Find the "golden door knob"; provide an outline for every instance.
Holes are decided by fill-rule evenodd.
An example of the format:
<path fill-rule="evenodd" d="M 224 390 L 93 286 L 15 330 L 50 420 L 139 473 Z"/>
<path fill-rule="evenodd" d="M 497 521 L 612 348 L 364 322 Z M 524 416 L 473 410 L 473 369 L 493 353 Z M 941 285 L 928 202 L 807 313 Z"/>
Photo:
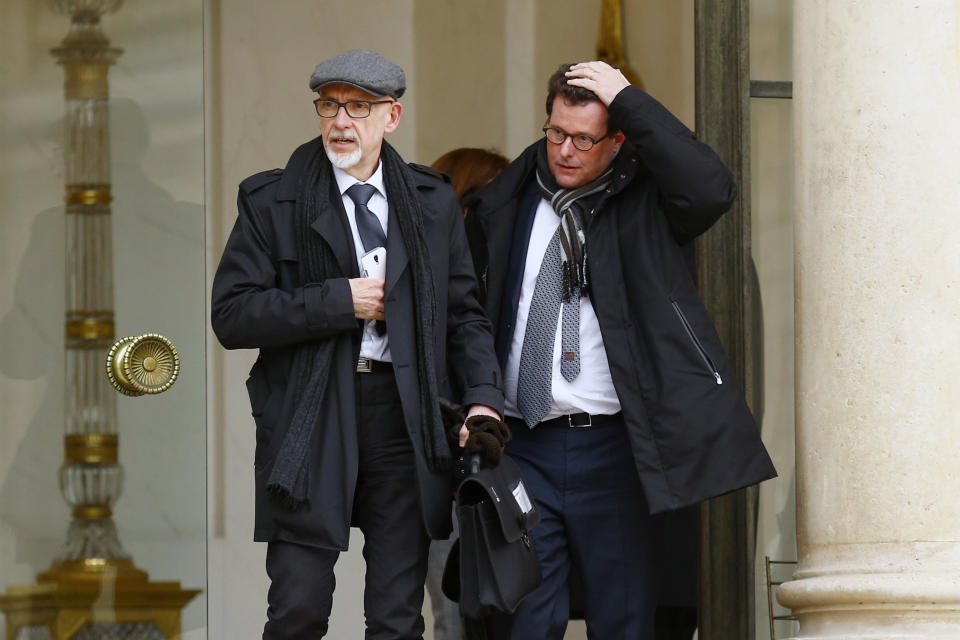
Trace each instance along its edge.
<path fill-rule="evenodd" d="M 112 346 L 106 358 L 106 373 L 113 387 L 122 394 L 132 396 L 163 393 L 177 380 L 180 369 L 180 359 L 177 349 L 170 340 L 160 334 L 144 334 L 120 339 Z"/>

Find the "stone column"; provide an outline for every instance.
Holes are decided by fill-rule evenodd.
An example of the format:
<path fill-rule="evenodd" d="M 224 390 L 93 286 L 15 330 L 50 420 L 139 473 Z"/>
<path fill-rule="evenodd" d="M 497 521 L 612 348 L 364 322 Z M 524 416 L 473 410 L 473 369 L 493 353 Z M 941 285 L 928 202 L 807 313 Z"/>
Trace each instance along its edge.
<path fill-rule="evenodd" d="M 960 638 L 960 286 L 960 3 L 952 0 L 901 1 L 802 0 L 794 3 L 794 73 L 796 174 L 797 486 L 799 566 L 792 581 L 779 588 L 778 598 L 800 618 L 800 638 Z"/>

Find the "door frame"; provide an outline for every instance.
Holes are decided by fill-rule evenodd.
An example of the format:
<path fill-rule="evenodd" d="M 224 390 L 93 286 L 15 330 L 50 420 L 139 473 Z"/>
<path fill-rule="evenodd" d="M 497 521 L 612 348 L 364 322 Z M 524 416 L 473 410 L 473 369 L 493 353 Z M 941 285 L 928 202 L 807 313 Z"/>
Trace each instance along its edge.
<path fill-rule="evenodd" d="M 749 0 L 697 0 L 695 6 L 695 83 L 696 131 L 699 138 L 713 148 L 729 168 L 741 190 L 730 211 L 696 242 L 697 284 L 753 412 L 758 416 L 761 402 L 762 332 L 758 322 L 759 296 L 751 258 L 750 158 Z M 758 490 L 756 485 L 703 503 L 700 507 L 699 640 L 753 640 L 756 636 L 754 566 L 757 523 Z"/>

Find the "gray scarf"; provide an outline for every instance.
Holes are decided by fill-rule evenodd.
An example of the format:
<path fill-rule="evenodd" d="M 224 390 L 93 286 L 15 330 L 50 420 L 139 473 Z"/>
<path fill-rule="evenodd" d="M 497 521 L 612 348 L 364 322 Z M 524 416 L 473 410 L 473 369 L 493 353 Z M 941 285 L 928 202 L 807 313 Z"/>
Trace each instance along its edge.
<path fill-rule="evenodd" d="M 584 209 L 582 205 L 589 197 L 606 189 L 610 183 L 613 172 L 612 166 L 591 182 L 573 189 L 564 189 L 559 187 L 550 171 L 544 146 L 539 149 L 536 176 L 538 188 L 542 196 L 547 199 L 561 220 L 561 229 L 560 240 L 563 251 L 562 264 L 562 297 L 565 302 L 569 302 L 576 296 L 588 296 L 590 280 L 584 226 Z"/>

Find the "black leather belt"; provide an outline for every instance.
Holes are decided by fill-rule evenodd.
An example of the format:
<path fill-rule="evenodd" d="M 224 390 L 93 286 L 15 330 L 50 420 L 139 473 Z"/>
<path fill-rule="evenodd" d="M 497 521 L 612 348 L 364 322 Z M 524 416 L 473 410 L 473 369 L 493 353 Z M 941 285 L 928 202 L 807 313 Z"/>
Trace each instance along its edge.
<path fill-rule="evenodd" d="M 577 413 L 560 416 L 540 422 L 535 426 L 536 428 L 551 427 L 562 427 L 566 428 L 575 427 L 595 427 L 604 426 L 612 424 L 622 423 L 622 411 L 615 414 L 599 414 Z M 512 423 L 516 425 L 526 425 L 522 419 L 508 416 L 507 419 L 508 424 Z"/>
<path fill-rule="evenodd" d="M 356 371 L 358 373 L 368 373 L 392 371 L 392 363 L 387 361 L 380 361 L 365 357 L 359 357 L 357 362 Z"/>

